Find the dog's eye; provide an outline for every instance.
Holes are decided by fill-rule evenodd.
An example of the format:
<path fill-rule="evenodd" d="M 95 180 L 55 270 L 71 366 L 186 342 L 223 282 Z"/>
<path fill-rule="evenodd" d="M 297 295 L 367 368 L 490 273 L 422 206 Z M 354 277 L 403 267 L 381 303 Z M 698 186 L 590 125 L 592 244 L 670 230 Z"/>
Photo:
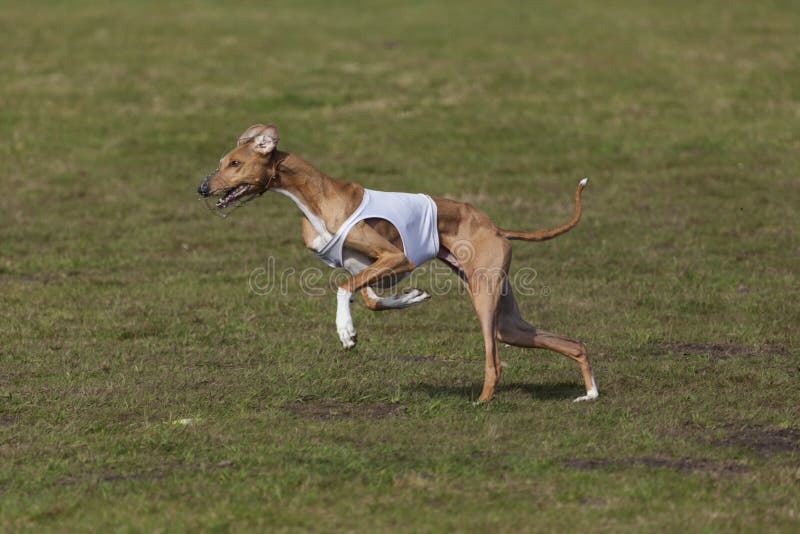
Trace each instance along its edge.
<path fill-rule="evenodd" d="M 241 162 L 237 160 L 233 160 L 229 163 L 229 167 L 238 167 L 241 163 Z"/>

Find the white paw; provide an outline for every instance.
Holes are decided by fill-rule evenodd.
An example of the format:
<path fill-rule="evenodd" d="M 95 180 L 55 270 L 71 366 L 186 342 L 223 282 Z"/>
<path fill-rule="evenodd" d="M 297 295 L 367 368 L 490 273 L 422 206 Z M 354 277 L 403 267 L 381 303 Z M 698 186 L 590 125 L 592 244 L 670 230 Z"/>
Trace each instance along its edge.
<path fill-rule="evenodd" d="M 339 324 L 337 324 L 337 332 L 340 340 L 344 348 L 347 349 L 353 348 L 356 344 L 356 331 L 352 321 Z"/>
<path fill-rule="evenodd" d="M 336 324 L 338 336 L 344 348 L 349 349 L 354 347 L 356 343 L 356 331 L 352 319 L 350 311 L 350 299 L 353 294 L 348 291 L 341 288 L 337 291 L 337 303 Z"/>
<path fill-rule="evenodd" d="M 598 398 L 599 394 L 597 390 L 595 389 L 591 389 L 593 390 L 588 391 L 586 395 L 577 398 L 572 402 L 580 402 L 593 400 L 597 398 Z"/>

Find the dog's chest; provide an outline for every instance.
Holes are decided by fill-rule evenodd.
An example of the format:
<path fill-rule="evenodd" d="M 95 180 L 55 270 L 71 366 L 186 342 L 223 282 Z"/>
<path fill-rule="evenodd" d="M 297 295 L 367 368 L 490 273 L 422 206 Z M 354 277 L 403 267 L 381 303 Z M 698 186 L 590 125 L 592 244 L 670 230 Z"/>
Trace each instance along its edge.
<path fill-rule="evenodd" d="M 284 195 L 294 201 L 311 225 L 316 235 L 310 242 L 310 247 L 317 251 L 321 250 L 325 245 L 333 239 L 333 234 L 328 230 L 324 220 L 318 215 L 312 212 L 299 198 L 289 191 L 274 187 L 273 191 Z"/>
<path fill-rule="evenodd" d="M 334 237 L 328 230 L 323 220 L 308 210 L 300 200 L 290 193 L 286 191 L 275 189 L 279 192 L 292 199 L 302 211 L 307 222 L 303 224 L 303 236 L 307 247 L 317 253 L 321 252 L 330 242 Z M 353 275 L 359 273 L 372 263 L 369 258 L 362 254 L 343 246 L 342 251 L 342 263 L 344 268 Z"/>

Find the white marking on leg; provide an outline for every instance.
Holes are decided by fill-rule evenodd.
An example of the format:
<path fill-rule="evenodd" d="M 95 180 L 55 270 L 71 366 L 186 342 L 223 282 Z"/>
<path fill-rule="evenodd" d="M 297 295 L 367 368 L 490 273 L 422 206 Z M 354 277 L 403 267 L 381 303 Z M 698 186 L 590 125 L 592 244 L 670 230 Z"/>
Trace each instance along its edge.
<path fill-rule="evenodd" d="M 588 176 L 587 178 L 583 178 L 579 183 L 580 186 L 586 186 L 588 182 Z"/>
<path fill-rule="evenodd" d="M 574 402 L 579 402 L 593 400 L 599 397 L 599 392 L 595 380 L 594 376 L 592 371 L 591 375 L 591 379 L 592 387 L 588 390 L 586 395 L 574 399 Z"/>
<path fill-rule="evenodd" d="M 349 349 L 355 346 L 356 342 L 356 331 L 352 319 L 350 308 L 350 300 L 353 293 L 340 287 L 337 292 L 337 301 L 336 324 L 337 332 L 344 348 Z"/>

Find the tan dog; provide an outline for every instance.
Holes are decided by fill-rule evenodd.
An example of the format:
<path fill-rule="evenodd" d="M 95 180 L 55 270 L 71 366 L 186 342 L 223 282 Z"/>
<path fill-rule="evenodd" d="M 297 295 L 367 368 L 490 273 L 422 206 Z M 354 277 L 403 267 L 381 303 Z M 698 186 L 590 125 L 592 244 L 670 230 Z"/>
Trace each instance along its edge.
<path fill-rule="evenodd" d="M 583 342 L 539 330 L 522 319 L 507 278 L 511 256 L 510 240 L 543 241 L 564 233 L 577 224 L 581 214 L 580 196 L 587 179 L 580 182 L 575 195 L 575 212 L 569 222 L 557 228 L 530 232 L 505 230 L 497 227 L 486 214 L 471 205 L 447 199 L 431 197 L 436 206 L 439 249 L 437 257 L 451 268 L 465 283 L 478 316 L 485 345 L 485 378 L 479 401 L 491 400 L 501 375 L 501 362 L 498 355 L 498 341 L 517 346 L 552 350 L 574 359 L 580 367 L 587 393 L 575 401 L 591 400 L 599 396 Z M 198 191 L 203 197 L 220 196 L 214 207 L 221 210 L 236 202 L 247 201 L 269 190 L 281 193 L 291 198 L 303 212 L 302 233 L 306 247 L 319 252 L 360 205 L 365 189 L 356 183 L 332 179 L 298 156 L 277 150 L 278 132 L 276 126 L 259 124 L 249 128 L 239 137 L 237 145 L 220 160 L 219 168 L 205 178 Z M 368 309 L 377 310 L 407 307 L 430 297 L 422 290 L 412 290 L 399 296 L 379 297 L 371 288 L 390 286 L 401 276 L 417 268 L 406 256 L 400 232 L 387 219 L 371 218 L 357 223 L 344 238 L 344 264 L 352 276 L 340 285 L 337 295 L 337 331 L 344 347 L 351 348 L 357 342 L 350 312 L 352 294 L 360 289 Z"/>

